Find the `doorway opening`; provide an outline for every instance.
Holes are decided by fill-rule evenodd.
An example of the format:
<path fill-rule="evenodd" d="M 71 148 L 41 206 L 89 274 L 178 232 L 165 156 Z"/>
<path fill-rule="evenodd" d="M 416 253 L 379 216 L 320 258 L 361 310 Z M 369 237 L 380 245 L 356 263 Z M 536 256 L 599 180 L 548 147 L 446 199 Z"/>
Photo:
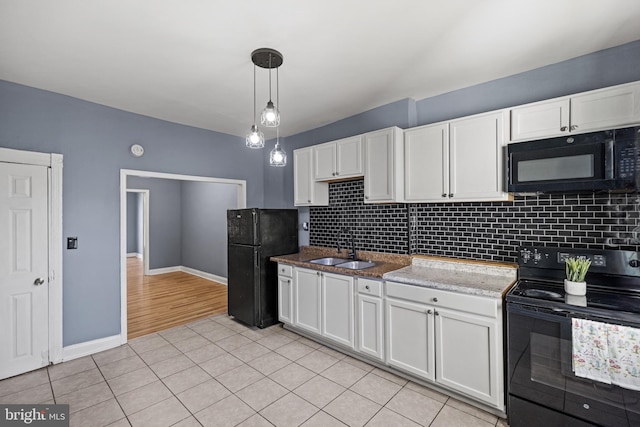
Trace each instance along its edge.
<path fill-rule="evenodd" d="M 203 183 L 224 184 L 225 188 L 230 187 L 234 193 L 234 208 L 246 208 L 246 181 L 209 177 L 192 176 L 146 171 L 121 169 L 120 194 L 121 253 L 120 257 L 121 281 L 121 329 L 120 340 L 123 344 L 127 342 L 128 336 L 128 307 L 127 250 L 127 198 L 128 190 L 140 190 L 136 178 L 157 178 L 182 182 L 186 185 L 190 183 Z M 171 274 L 184 272 L 207 278 L 207 273 L 203 274 L 198 270 L 186 267 L 154 268 L 153 262 L 154 254 L 154 230 L 147 229 L 146 249 L 142 256 L 145 263 L 146 272 L 151 275 L 146 278 L 157 278 L 162 279 L 165 273 Z M 154 196 L 150 194 L 147 199 L 148 203 L 146 211 L 152 218 L 154 209 L 153 204 Z M 130 181 L 136 182 L 136 188 L 127 188 Z M 153 219 L 145 222 L 152 227 Z M 214 278 L 219 276 L 211 274 Z M 226 234 L 226 222 L 224 226 Z"/>

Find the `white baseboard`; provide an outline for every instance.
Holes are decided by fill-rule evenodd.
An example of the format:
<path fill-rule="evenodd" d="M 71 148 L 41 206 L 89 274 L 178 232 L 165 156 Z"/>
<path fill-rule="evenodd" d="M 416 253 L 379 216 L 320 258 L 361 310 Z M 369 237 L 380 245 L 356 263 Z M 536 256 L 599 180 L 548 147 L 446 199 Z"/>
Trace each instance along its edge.
<path fill-rule="evenodd" d="M 62 362 L 68 361 L 103 351 L 120 346 L 122 343 L 120 335 L 115 335 L 113 336 L 107 337 L 95 340 L 63 347 L 62 354 Z"/>
<path fill-rule="evenodd" d="M 127 257 L 133 257 L 141 259 L 143 258 L 143 255 L 139 253 L 127 253 Z"/>
<path fill-rule="evenodd" d="M 190 274 L 212 281 L 226 285 L 228 284 L 227 278 L 210 273 L 194 269 L 189 267 L 181 266 L 181 271 Z"/>
<path fill-rule="evenodd" d="M 170 267 L 160 268 L 154 269 L 150 269 L 149 271 L 149 275 L 154 275 L 178 272 L 182 271 L 182 266 L 174 266 Z"/>

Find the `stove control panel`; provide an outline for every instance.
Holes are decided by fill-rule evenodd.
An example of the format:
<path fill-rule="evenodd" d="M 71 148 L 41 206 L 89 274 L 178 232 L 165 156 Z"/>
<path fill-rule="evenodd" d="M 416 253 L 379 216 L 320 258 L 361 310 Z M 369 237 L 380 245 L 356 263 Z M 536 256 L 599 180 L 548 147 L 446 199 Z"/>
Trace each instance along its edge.
<path fill-rule="evenodd" d="M 541 270 L 556 270 L 559 275 L 565 269 L 566 259 L 572 257 L 591 259 L 592 264 L 589 270 L 589 275 L 598 274 L 621 275 L 640 278 L 640 252 L 620 250 L 605 250 L 581 249 L 535 246 L 520 246 L 518 252 L 518 262 L 519 266 L 528 270 L 527 275 L 548 274 Z M 640 290 L 640 280 L 637 285 Z"/>

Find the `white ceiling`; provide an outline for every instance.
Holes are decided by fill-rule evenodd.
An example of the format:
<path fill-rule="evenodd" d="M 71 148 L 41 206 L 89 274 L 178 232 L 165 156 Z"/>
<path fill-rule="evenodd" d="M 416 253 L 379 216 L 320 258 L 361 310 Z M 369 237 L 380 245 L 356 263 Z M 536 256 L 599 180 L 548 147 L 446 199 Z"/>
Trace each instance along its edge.
<path fill-rule="evenodd" d="M 18 83 L 165 120 L 236 135 L 245 135 L 252 122 L 252 63 L 249 56 L 255 48 L 270 47 L 281 51 L 285 59 L 280 71 L 281 136 L 299 133 L 407 97 L 418 100 L 640 39 L 640 0 L 321 0 L 260 0 L 0 0 L 0 79 Z M 267 102 L 268 71 L 258 68 L 258 112 Z"/>

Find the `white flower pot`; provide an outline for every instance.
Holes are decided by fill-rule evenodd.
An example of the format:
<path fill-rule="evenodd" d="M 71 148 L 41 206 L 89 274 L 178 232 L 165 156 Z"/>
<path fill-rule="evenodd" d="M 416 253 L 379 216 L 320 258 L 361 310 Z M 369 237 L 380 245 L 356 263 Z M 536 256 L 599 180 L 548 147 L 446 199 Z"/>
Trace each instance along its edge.
<path fill-rule="evenodd" d="M 566 293 L 572 295 L 576 295 L 581 296 L 586 295 L 586 282 L 575 282 L 565 279 L 564 282 L 564 288 Z"/>

